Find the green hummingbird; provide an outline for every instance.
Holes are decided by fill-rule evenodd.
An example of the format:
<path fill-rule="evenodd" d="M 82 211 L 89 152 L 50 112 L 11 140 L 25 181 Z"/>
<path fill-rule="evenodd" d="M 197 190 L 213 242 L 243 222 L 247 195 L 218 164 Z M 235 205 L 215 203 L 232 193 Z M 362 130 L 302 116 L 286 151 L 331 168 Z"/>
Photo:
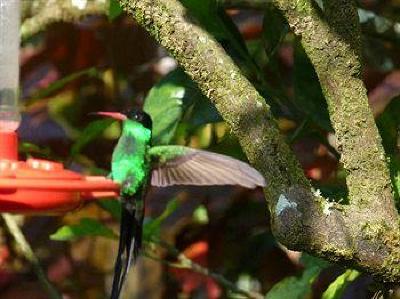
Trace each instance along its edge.
<path fill-rule="evenodd" d="M 253 188 L 266 185 L 264 178 L 259 172 L 246 163 L 224 155 L 177 145 L 152 146 L 151 142 L 152 134 L 152 120 L 148 114 L 140 110 L 132 109 L 128 113 L 108 112 L 99 112 L 95 114 L 114 118 L 122 122 L 122 133 L 112 154 L 111 173 L 111 178 L 121 185 L 120 198 L 122 205 L 120 228 L 119 247 L 114 269 L 114 276 L 111 295 L 111 299 L 118 299 L 120 295 L 130 264 L 136 261 L 142 242 L 142 230 L 144 214 L 144 199 L 148 186 L 164 187 L 174 185 L 238 185 L 248 188 Z"/>

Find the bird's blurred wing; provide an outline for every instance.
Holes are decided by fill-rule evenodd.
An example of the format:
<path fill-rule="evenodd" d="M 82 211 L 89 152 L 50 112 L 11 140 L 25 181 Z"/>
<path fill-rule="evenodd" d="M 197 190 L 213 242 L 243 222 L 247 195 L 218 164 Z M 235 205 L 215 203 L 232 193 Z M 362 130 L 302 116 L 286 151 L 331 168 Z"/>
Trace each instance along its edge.
<path fill-rule="evenodd" d="M 227 156 L 202 150 L 194 149 L 182 146 L 155 146 L 150 149 L 149 153 L 153 168 L 151 176 L 151 185 L 162 187 L 174 185 L 237 185 L 249 188 L 254 188 L 258 186 L 264 187 L 266 185 L 264 177 L 256 170 L 249 165 L 243 162 Z"/>

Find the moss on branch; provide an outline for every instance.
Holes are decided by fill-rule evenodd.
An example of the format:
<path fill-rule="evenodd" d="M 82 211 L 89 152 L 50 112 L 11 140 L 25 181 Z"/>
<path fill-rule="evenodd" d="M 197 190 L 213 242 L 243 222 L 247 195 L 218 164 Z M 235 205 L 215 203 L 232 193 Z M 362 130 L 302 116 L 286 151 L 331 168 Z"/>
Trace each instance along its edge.
<path fill-rule="evenodd" d="M 296 159 L 278 130 L 274 119 L 268 106 L 252 85 L 244 76 L 218 43 L 191 18 L 188 11 L 176 0 L 119 0 L 124 9 L 177 59 L 179 63 L 215 105 L 224 119 L 232 128 L 249 160 L 266 178 L 268 185 L 265 191 L 271 213 L 275 237 L 290 248 L 307 251 L 335 262 L 341 262 L 367 271 L 386 281 L 400 281 L 398 235 L 397 215 L 392 201 L 390 183 L 379 135 L 367 103 L 365 88 L 360 80 L 359 39 L 353 6 L 340 1 L 346 7 L 337 12 L 339 16 L 329 24 L 323 20 L 322 14 L 310 0 L 274 0 L 275 4 L 283 11 L 295 33 L 301 37 L 303 45 L 316 68 L 329 104 L 332 119 L 342 151 L 343 162 L 350 174 L 347 181 L 350 187 L 351 205 L 345 206 L 329 203 L 317 193 L 313 192 Z M 371 233 L 360 228 L 366 223 L 375 229 L 380 229 L 384 233 L 371 237 Z M 335 18 L 336 14 L 332 6 L 330 17 Z M 350 25 L 351 30 L 342 27 Z"/>
<path fill-rule="evenodd" d="M 324 0 L 324 17 L 311 0 L 288 1 L 284 0 L 274 0 L 275 5 L 282 10 L 294 32 L 301 38 L 301 42 L 316 70 L 329 108 L 331 119 L 341 154 L 341 161 L 348 172 L 347 183 L 351 203 L 356 210 L 374 211 L 375 219 L 379 217 L 391 227 L 397 227 L 397 214 L 393 200 L 391 190 L 390 178 L 380 137 L 368 104 L 368 100 L 366 90 L 360 77 L 361 70 L 360 55 L 360 35 L 356 8 L 352 2 L 347 0 Z"/>
<path fill-rule="evenodd" d="M 89 15 L 93 15 L 106 14 L 108 10 L 109 1 L 97 0 L 88 1 L 82 8 L 75 5 L 69 0 L 60 0 L 56 1 L 42 0 L 23 1 L 23 15 L 25 18 L 21 26 L 21 36 L 22 40 L 25 40 L 33 35 L 38 33 L 46 29 L 50 25 L 57 22 L 73 22 L 78 21 Z"/>
<path fill-rule="evenodd" d="M 178 1 L 156 1 L 146 0 L 144 1 L 121 1 L 124 8 L 134 14 L 136 20 L 163 46 L 170 51 L 189 75 L 197 82 L 203 93 L 211 99 L 239 139 L 249 159 L 270 177 L 268 190 L 270 199 L 277 198 L 287 187 L 295 183 L 309 187 L 309 183 L 305 178 L 299 165 L 278 130 L 269 108 L 263 99 L 247 79 L 242 75 L 240 71 L 223 49 L 213 38 L 199 27 L 194 20 L 189 17 L 185 8 Z"/>

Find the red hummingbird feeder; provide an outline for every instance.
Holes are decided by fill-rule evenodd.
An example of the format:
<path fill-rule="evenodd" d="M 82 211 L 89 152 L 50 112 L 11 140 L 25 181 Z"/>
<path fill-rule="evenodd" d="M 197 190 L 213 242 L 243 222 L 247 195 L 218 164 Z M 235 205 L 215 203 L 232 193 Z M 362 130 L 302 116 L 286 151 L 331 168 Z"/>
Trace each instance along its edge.
<path fill-rule="evenodd" d="M 98 176 L 85 176 L 75 172 L 65 169 L 61 163 L 44 160 L 34 159 L 29 159 L 25 161 L 18 161 L 17 157 L 18 141 L 16 132 L 0 132 L 0 212 L 4 212 L 36 214 L 44 213 L 51 214 L 64 213 L 78 208 L 87 201 L 99 199 L 107 197 L 118 197 L 119 185 L 104 177 Z"/>
<path fill-rule="evenodd" d="M 0 212 L 27 213 L 63 213 L 80 207 L 85 201 L 108 197 L 117 197 L 119 185 L 104 177 L 86 176 L 64 169 L 63 164 L 45 160 L 31 159 L 24 161 L 18 161 L 18 137 L 16 131 L 19 125 L 20 116 L 18 107 L 19 65 L 19 50 L 20 40 L 19 36 L 20 14 L 20 0 L 0 0 L 0 129 Z"/>

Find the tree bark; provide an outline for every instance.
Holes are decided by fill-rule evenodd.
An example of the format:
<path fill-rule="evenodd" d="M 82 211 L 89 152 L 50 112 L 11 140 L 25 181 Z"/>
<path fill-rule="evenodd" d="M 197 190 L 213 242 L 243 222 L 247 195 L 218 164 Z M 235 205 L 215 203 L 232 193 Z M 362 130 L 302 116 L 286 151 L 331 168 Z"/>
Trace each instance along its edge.
<path fill-rule="evenodd" d="M 69 0 L 59 0 L 55 1 L 43 0 L 32 0 L 28 1 L 22 1 L 22 14 L 23 22 L 21 26 L 21 38 L 23 42 L 33 35 L 38 33 L 46 29 L 50 25 L 57 22 L 73 22 L 78 21 L 89 15 L 95 15 L 106 14 L 108 10 L 108 6 L 106 1 L 96 0 L 89 1 L 81 8 L 74 4 Z"/>
<path fill-rule="evenodd" d="M 326 11 L 332 19 L 328 25 L 311 0 L 274 0 L 275 5 L 281 9 L 295 33 L 300 36 L 304 47 L 316 69 L 329 105 L 332 120 L 342 152 L 342 160 L 349 173 L 347 180 L 350 193 L 350 206 L 333 203 L 321 197 L 318 191 L 313 191 L 298 162 L 281 135 L 268 105 L 216 41 L 191 18 L 188 11 L 177 0 L 119 0 L 124 9 L 176 58 L 179 63 L 210 99 L 236 135 L 250 162 L 266 177 L 267 185 L 265 193 L 272 218 L 272 225 L 276 238 L 291 249 L 306 251 L 334 262 L 339 262 L 367 271 L 383 281 L 395 282 L 400 280 L 400 235 L 398 225 L 398 217 L 391 194 L 390 180 L 379 135 L 367 102 L 366 91 L 359 77 L 360 70 L 359 55 L 359 34 L 352 5 L 340 0 L 343 9 Z"/>

